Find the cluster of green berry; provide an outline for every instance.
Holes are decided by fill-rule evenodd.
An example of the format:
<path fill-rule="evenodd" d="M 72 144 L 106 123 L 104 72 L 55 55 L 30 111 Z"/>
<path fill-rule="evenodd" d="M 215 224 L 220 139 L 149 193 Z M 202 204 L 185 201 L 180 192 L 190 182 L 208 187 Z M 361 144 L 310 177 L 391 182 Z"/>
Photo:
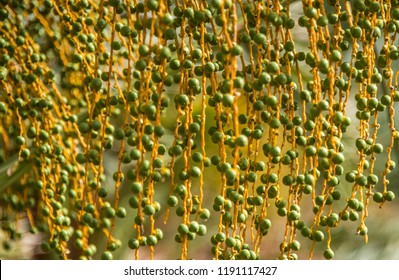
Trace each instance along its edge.
<path fill-rule="evenodd" d="M 388 175 L 396 168 L 390 154 L 399 136 L 394 124 L 395 104 L 399 102 L 398 71 L 393 65 L 398 58 L 399 4 L 397 0 L 305 1 L 301 4 L 284 1 L 198 0 L 126 0 L 8 1 L 0 0 L 0 180 L 1 224 L 10 241 L 20 238 L 17 223 L 21 217 L 28 217 L 33 233 L 39 231 L 47 235 L 41 250 L 55 253 L 62 258 L 93 258 L 112 259 L 118 249 L 128 246 L 139 260 L 139 252 L 148 249 L 149 258 L 154 258 L 155 247 L 165 236 L 158 221 L 162 212 L 167 222 L 174 207 L 178 222 L 174 240 L 181 246 L 179 259 L 189 259 L 189 241 L 207 235 L 206 220 L 217 220 L 217 231 L 210 236 L 211 252 L 215 259 L 257 259 L 265 256 L 262 244 L 277 216 L 285 220 L 279 252 L 279 259 L 297 259 L 301 236 L 311 242 L 310 259 L 317 243 L 322 243 L 326 260 L 333 258 L 331 230 L 344 220 L 358 221 L 357 233 L 367 241 L 367 207 L 373 201 L 381 206 L 396 197 L 388 188 Z M 119 218 L 131 221 L 131 231 L 125 245 L 115 234 Z M 389 143 L 377 140 L 382 112 L 388 113 Z M 106 248 L 100 252 L 92 240 L 98 234 L 106 238 Z M 207 205 L 205 197 L 214 193 L 211 181 L 219 184 L 213 204 Z M 296 43 L 300 32 L 307 35 L 308 46 L 303 47 Z M 107 162 L 111 154 L 117 154 L 117 164 L 110 171 Z M 164 184 L 170 186 L 166 196 L 158 196 Z M 206 178 L 205 174 L 219 174 L 218 179 Z M 376 166 L 377 160 L 385 164 L 381 171 Z M 350 163 L 347 158 L 356 156 L 359 161 Z M 352 139 L 353 127 L 357 128 L 358 136 Z"/>

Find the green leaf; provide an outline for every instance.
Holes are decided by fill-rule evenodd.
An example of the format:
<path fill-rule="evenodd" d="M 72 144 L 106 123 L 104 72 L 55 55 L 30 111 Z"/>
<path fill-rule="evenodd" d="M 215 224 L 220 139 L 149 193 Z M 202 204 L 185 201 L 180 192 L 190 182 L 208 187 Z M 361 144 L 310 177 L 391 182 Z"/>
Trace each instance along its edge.
<path fill-rule="evenodd" d="M 1 165 L 0 166 L 0 192 L 6 191 L 5 190 L 5 189 L 14 184 L 18 182 L 25 174 L 31 170 L 31 163 L 30 161 L 26 161 L 21 163 L 18 162 L 18 156 L 14 155 Z M 13 170 L 10 175 L 10 169 L 12 168 L 15 170 Z M 15 169 L 13 166 L 15 166 L 16 165 Z"/>

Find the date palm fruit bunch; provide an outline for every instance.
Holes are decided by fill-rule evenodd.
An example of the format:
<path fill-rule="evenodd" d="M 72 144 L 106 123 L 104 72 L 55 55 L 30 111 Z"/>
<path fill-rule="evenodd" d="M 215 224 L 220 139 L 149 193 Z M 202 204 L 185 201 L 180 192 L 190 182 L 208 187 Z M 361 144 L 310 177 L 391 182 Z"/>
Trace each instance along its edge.
<path fill-rule="evenodd" d="M 396 197 L 389 187 L 390 174 L 396 168 L 392 153 L 399 135 L 394 123 L 395 107 L 399 100 L 398 79 L 398 48 L 399 14 L 398 0 L 313 0 L 305 1 L 271 0 L 0 0 L 0 208 L 4 248 L 9 249 L 15 241 L 25 236 L 24 227 L 44 238 L 40 249 L 62 259 L 112 259 L 120 250 L 127 249 L 135 259 L 156 257 L 158 244 L 168 238 L 178 243 L 175 258 L 186 259 L 197 257 L 188 250 L 195 240 L 215 259 L 251 259 L 266 258 L 297 259 L 300 242 L 307 243 L 309 259 L 317 251 L 327 259 L 334 258 L 332 234 L 342 223 L 352 223 L 357 234 L 368 241 L 366 221 L 370 204 L 384 205 Z M 281 240 L 275 255 L 268 254 L 272 245 L 264 245 L 270 238 Z M 277 228 L 271 237 L 268 233 L 273 230 L 272 220 Z M 128 225 L 122 233 L 118 230 L 121 224 Z M 101 236 L 103 243 L 95 243 Z"/>

